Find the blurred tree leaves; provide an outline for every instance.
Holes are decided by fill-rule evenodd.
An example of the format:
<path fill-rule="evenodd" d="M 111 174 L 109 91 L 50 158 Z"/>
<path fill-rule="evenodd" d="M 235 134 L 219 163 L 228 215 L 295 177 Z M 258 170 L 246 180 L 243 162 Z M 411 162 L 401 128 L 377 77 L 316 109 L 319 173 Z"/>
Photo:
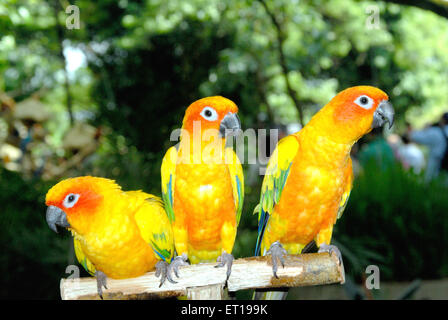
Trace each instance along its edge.
<path fill-rule="evenodd" d="M 101 123 L 110 122 L 113 128 L 136 142 L 140 126 L 116 126 L 113 113 L 104 105 L 112 105 L 127 112 L 131 109 L 142 110 L 139 105 L 146 101 L 145 113 L 150 114 L 164 105 L 171 111 L 179 111 L 201 95 L 223 94 L 236 99 L 252 126 L 257 115 L 269 121 L 287 123 L 298 119 L 297 112 L 286 89 L 276 49 L 276 33 L 269 17 L 258 1 L 206 1 L 202 0 L 146 1 L 111 0 L 96 2 L 81 0 L 75 2 L 81 13 L 81 30 L 65 30 L 66 46 L 79 46 L 85 53 L 89 62 L 88 69 L 92 73 L 85 88 L 100 106 L 97 116 Z M 285 40 L 284 48 L 290 81 L 305 112 L 305 121 L 338 91 L 349 86 L 364 84 L 377 85 L 389 93 L 397 110 L 407 116 L 398 119 L 406 119 L 420 126 L 435 119 L 447 105 L 445 76 L 447 71 L 448 40 L 447 20 L 429 12 L 411 7 L 372 1 L 297 1 L 279 0 L 268 4 L 281 22 Z M 0 48 L 0 69 L 4 75 L 3 86 L 7 92 L 19 90 L 23 96 L 43 86 L 52 89 L 62 85 L 60 61 L 53 59 L 57 52 L 55 22 L 49 4 L 44 1 L 17 1 L 5 1 L 0 8 Z M 380 25 L 378 29 L 367 29 L 366 24 L 367 15 L 365 11 L 369 4 L 380 8 Z M 163 90 L 153 96 L 122 95 L 121 91 L 140 86 L 143 92 L 158 92 L 158 83 Z M 69 3 L 58 0 L 61 10 L 58 16 L 58 24 L 63 25 L 67 16 L 62 8 Z M 166 117 L 157 123 L 171 127 L 180 121 Z M 168 86 L 181 91 L 165 100 Z M 153 68 L 159 62 L 167 63 L 164 70 Z M 115 79 L 122 79 L 123 83 L 112 83 Z M 121 94 L 112 95 L 116 88 Z M 134 72 L 139 76 L 132 80 Z M 151 149 L 161 145 L 156 143 Z"/>
<path fill-rule="evenodd" d="M 45 220 L 45 194 L 53 182 L 49 181 L 45 182 L 37 180 L 26 181 L 17 173 L 10 172 L 0 167 L 0 199 L 1 207 L 0 224 L 1 228 L 0 237 L 1 248 L 0 263 L 0 297 L 11 299 L 46 299 L 50 298 L 57 299 L 59 295 L 59 285 L 58 278 L 64 277 L 65 268 L 70 262 L 69 249 L 69 237 L 56 236 L 48 227 Z"/>
<path fill-rule="evenodd" d="M 94 73 L 99 73 L 97 84 L 92 90 L 94 98 L 98 101 L 99 113 L 98 122 L 112 127 L 114 131 L 129 138 L 138 149 L 148 152 L 159 152 L 165 149 L 167 141 L 173 128 L 180 126 L 185 108 L 200 95 L 198 91 L 201 84 L 208 77 L 210 68 L 217 64 L 220 51 L 230 45 L 232 39 L 230 35 L 219 35 L 217 26 L 211 23 L 194 20 L 184 20 L 182 24 L 168 33 L 152 36 L 142 42 L 141 46 L 126 51 L 113 45 L 102 55 L 97 56 L 102 62 L 100 67 L 91 66 Z M 109 101 L 107 92 L 109 85 L 114 99 Z"/>
<path fill-rule="evenodd" d="M 360 275 L 364 274 L 366 266 L 371 264 L 380 266 L 381 278 L 385 280 L 403 281 L 418 278 L 440 278 L 448 276 L 448 254 L 441 244 L 448 242 L 448 221 L 446 214 L 448 207 L 448 200 L 445 195 L 447 190 L 445 174 L 428 184 L 424 183 L 423 175 L 417 175 L 405 170 L 398 164 L 380 170 L 373 161 L 365 166 L 362 174 L 355 180 L 353 189 L 343 217 L 336 225 L 334 234 L 335 240 L 343 245 L 342 249 L 347 258 L 349 272 L 359 280 Z"/>

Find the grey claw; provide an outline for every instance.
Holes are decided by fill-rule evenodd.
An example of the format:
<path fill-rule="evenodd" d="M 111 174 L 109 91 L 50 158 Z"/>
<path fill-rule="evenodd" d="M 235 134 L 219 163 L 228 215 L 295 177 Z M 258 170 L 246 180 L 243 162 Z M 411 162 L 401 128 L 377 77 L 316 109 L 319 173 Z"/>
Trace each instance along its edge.
<path fill-rule="evenodd" d="M 172 277 L 173 272 L 175 274 L 177 278 L 179 278 L 178 269 L 179 267 L 184 265 L 188 265 L 188 263 L 186 262 L 188 258 L 186 254 L 182 254 L 181 256 L 177 256 L 171 261 L 171 265 L 163 261 L 159 261 L 156 265 L 156 277 L 162 276 L 161 277 L 161 281 L 159 287 L 161 287 L 165 281 L 167 278 L 169 282 L 173 283 L 177 283 Z"/>
<path fill-rule="evenodd" d="M 216 268 L 219 267 L 223 267 L 227 264 L 226 281 L 229 279 L 231 273 L 231 269 L 233 264 L 234 258 L 232 254 L 229 254 L 224 251 L 223 252 L 217 259 L 218 260 L 216 261 L 220 263 L 214 267 Z"/>
<path fill-rule="evenodd" d="M 187 255 L 185 253 L 180 256 L 175 257 L 171 263 L 169 268 L 168 271 L 169 271 L 173 270 L 177 278 L 179 278 L 178 269 L 180 266 L 184 266 L 189 265 L 187 261 L 188 259 Z M 171 267 L 171 270 L 170 269 Z"/>
<path fill-rule="evenodd" d="M 319 248 L 318 253 L 324 252 L 328 252 L 331 256 L 334 252 L 336 254 L 339 259 L 339 264 L 342 264 L 342 256 L 340 250 L 334 245 L 328 245 L 325 243 L 323 243 Z"/>
<path fill-rule="evenodd" d="M 278 279 L 277 273 L 278 267 L 277 259 L 278 260 L 279 260 L 282 265 L 283 268 L 285 263 L 283 256 L 287 254 L 287 252 L 283 247 L 279 241 L 275 241 L 277 242 L 272 243 L 269 249 L 266 253 L 271 255 L 272 259 L 273 268 L 273 272 L 274 276 Z"/>
<path fill-rule="evenodd" d="M 339 249 L 334 245 L 328 245 L 325 243 L 323 243 L 319 248 L 318 253 L 324 252 L 328 252 L 330 256 L 334 253 L 335 253 L 338 258 L 341 269 L 342 279 L 341 284 L 344 284 L 345 282 L 345 271 L 341 253 Z"/>
<path fill-rule="evenodd" d="M 159 285 L 159 289 L 162 286 L 165 281 L 167 277 L 167 273 L 169 265 L 168 263 L 162 260 L 156 263 L 156 271 L 155 276 L 157 277 L 161 276 L 161 280 Z"/>
<path fill-rule="evenodd" d="M 103 301 L 103 293 L 102 288 L 103 286 L 106 290 L 107 288 L 107 277 L 102 271 L 98 271 L 98 269 L 95 273 L 96 281 L 97 279 L 97 288 L 98 294 Z"/>

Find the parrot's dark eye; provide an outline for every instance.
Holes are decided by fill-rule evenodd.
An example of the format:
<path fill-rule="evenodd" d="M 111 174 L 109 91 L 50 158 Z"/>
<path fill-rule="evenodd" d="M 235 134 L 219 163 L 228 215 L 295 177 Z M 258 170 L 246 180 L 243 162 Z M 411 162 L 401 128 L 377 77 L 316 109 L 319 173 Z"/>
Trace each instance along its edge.
<path fill-rule="evenodd" d="M 205 119 L 209 121 L 214 121 L 218 119 L 218 115 L 215 109 L 211 108 L 213 107 L 205 106 L 201 112 L 201 116 Z"/>
<path fill-rule="evenodd" d="M 70 208 L 74 206 L 77 202 L 79 198 L 79 194 L 75 194 L 71 193 L 66 196 L 63 202 L 63 204 L 66 208 Z"/>
<path fill-rule="evenodd" d="M 355 101 L 356 104 L 361 107 L 365 109 L 369 109 L 372 108 L 374 101 L 373 99 L 365 95 L 360 95 Z"/>

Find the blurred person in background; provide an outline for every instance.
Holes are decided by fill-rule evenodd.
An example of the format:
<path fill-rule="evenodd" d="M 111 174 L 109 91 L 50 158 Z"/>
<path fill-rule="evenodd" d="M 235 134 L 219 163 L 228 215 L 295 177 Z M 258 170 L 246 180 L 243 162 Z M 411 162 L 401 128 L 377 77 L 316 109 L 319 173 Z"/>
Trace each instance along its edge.
<path fill-rule="evenodd" d="M 428 181 L 438 176 L 444 156 L 446 151 L 448 138 L 448 111 L 442 115 L 442 116 L 439 122 L 430 126 L 429 126 L 422 130 L 413 130 L 409 124 L 408 127 L 408 136 L 411 141 L 426 146 L 429 150 L 425 178 Z"/>
<path fill-rule="evenodd" d="M 362 167 L 366 167 L 368 163 L 374 162 L 378 168 L 383 169 L 387 168 L 395 162 L 395 158 L 393 150 L 384 137 L 383 134 L 382 128 L 376 128 L 371 131 L 366 137 L 366 142 L 360 148 L 360 150 L 357 156 L 360 164 Z"/>
<path fill-rule="evenodd" d="M 405 134 L 402 138 L 401 136 L 402 143 L 397 149 L 397 157 L 402 164 L 405 169 L 409 169 L 413 170 L 413 172 L 417 174 L 421 172 L 425 166 L 425 162 L 424 155 L 420 148 L 414 143 L 413 144 Z"/>

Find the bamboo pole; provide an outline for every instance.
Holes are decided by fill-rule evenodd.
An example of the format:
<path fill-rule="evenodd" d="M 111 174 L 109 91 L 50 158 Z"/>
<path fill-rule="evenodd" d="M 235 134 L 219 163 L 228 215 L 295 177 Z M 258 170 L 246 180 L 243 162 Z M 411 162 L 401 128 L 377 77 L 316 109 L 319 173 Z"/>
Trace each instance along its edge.
<path fill-rule="evenodd" d="M 277 272 L 278 278 L 273 277 L 271 257 L 254 257 L 238 259 L 234 261 L 231 274 L 227 282 L 227 288 L 229 292 L 247 289 L 291 287 L 332 284 L 330 283 L 342 283 L 344 279 L 343 271 L 335 254 L 330 255 L 327 252 L 285 256 L 285 267 L 280 265 Z M 136 278 L 116 280 L 107 278 L 107 289 L 103 290 L 103 299 L 145 299 L 173 297 L 186 295 L 192 299 L 223 299 L 223 288 L 226 283 L 226 267 L 220 268 L 215 268 L 216 263 L 207 263 L 179 267 L 179 277 L 174 279 L 178 282 L 174 284 L 167 281 L 159 288 L 160 278 L 155 277 L 155 271 Z M 62 300 L 83 300 L 100 299 L 97 293 L 96 278 L 79 278 L 77 279 L 62 279 L 60 283 L 61 295 Z"/>

